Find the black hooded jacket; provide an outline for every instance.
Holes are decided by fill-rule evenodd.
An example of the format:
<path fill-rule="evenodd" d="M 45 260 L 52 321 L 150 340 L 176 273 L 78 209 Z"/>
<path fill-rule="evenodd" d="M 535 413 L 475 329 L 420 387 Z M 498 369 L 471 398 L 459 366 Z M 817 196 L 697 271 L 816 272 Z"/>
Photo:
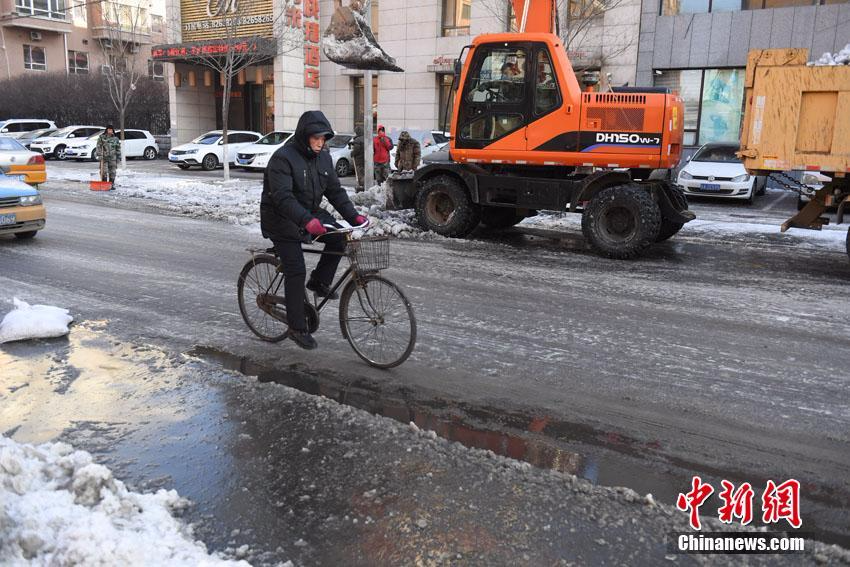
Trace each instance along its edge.
<path fill-rule="evenodd" d="M 264 237 L 274 240 L 304 240 L 307 234 L 304 228 L 309 221 L 321 213 L 320 205 L 323 195 L 347 221 L 353 224 L 357 213 L 346 192 L 341 186 L 335 172 L 329 151 L 325 149 L 317 155 L 309 146 L 310 135 L 325 134 L 327 140 L 333 136 L 332 126 L 321 111 L 307 111 L 300 118 L 293 136 L 289 142 L 274 153 L 265 171 L 260 209 L 261 215 L 261 229 Z"/>

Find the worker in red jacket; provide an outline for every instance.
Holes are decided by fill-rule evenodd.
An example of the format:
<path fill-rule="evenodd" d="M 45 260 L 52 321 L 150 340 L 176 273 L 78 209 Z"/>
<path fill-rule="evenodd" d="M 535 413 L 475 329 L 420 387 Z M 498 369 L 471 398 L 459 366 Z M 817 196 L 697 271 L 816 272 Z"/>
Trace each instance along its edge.
<path fill-rule="evenodd" d="M 380 185 L 389 178 L 390 170 L 390 152 L 394 146 L 392 139 L 386 135 L 385 129 L 383 125 L 379 125 L 377 136 L 373 139 L 374 159 L 373 157 L 376 183 Z"/>

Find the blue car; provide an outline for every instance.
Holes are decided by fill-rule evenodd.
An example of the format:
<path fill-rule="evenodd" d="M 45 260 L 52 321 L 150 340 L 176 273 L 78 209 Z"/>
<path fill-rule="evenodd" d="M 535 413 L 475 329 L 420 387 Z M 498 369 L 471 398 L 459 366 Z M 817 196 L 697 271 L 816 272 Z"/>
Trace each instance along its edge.
<path fill-rule="evenodd" d="M 20 239 L 29 239 L 35 237 L 38 231 L 44 228 L 46 221 L 46 211 L 39 191 L 15 177 L 8 176 L 0 171 L 0 235 L 13 234 Z"/>

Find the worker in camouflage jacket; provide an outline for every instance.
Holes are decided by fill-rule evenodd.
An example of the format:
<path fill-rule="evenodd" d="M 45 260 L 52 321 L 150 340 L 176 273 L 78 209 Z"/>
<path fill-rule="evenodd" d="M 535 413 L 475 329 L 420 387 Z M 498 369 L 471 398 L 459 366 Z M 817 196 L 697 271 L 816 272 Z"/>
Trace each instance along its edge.
<path fill-rule="evenodd" d="M 408 131 L 402 131 L 399 136 L 395 159 L 395 166 L 398 171 L 410 171 L 415 170 L 420 166 L 421 150 L 419 142 L 411 137 Z"/>
<path fill-rule="evenodd" d="M 121 155 L 121 144 L 120 140 L 116 135 L 112 125 L 107 125 L 104 133 L 99 136 L 96 148 L 100 166 L 101 181 L 108 181 L 114 185 L 117 168 L 117 163 Z"/>

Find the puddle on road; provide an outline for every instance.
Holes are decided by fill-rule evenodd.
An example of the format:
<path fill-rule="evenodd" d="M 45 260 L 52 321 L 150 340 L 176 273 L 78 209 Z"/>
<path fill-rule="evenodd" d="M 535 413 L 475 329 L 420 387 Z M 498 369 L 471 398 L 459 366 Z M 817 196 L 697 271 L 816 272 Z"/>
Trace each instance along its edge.
<path fill-rule="evenodd" d="M 630 488 L 642 495 L 650 493 L 658 500 L 673 505 L 680 491 L 689 486 L 692 474 L 702 474 L 703 478 L 717 486 L 722 478 L 737 483 L 747 481 L 756 486 L 764 484 L 768 479 L 751 474 L 712 469 L 664 456 L 658 442 L 643 442 L 617 433 L 601 431 L 585 425 L 539 416 L 512 413 L 440 400 L 418 401 L 397 398 L 389 399 L 380 391 L 363 383 L 343 384 L 318 379 L 303 372 L 268 367 L 248 359 L 207 347 L 196 347 L 187 355 L 219 364 L 226 369 L 257 378 L 260 382 L 274 382 L 314 395 L 321 395 L 344 404 L 405 423 L 414 423 L 421 429 L 433 431 L 442 438 L 473 448 L 489 450 L 499 455 L 530 463 L 536 467 L 572 474 L 598 485 Z M 805 530 L 815 534 L 818 540 L 850 548 L 850 527 L 833 520 L 837 512 L 844 517 L 850 504 L 850 496 L 836 493 L 828 487 L 807 484 L 803 500 L 804 511 L 809 510 Z M 704 506 L 708 509 L 722 505 L 715 493 Z"/>

